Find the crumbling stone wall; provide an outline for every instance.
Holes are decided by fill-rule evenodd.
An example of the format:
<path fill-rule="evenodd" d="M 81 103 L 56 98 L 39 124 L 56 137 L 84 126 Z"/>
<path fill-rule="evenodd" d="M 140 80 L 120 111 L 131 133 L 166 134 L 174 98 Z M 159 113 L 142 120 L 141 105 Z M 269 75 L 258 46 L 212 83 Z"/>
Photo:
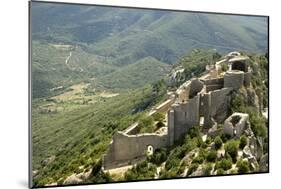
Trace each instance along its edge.
<path fill-rule="evenodd" d="M 123 164 L 128 164 L 128 163 L 133 161 L 134 160 L 139 160 L 139 158 L 145 158 L 148 146 L 152 146 L 154 150 L 163 147 L 168 146 L 168 138 L 167 133 L 163 134 L 147 133 L 135 135 L 128 135 L 122 132 L 117 132 L 113 137 L 113 142 L 110 144 L 108 152 L 104 157 L 103 161 L 103 165 L 104 169 L 108 169 L 113 167 L 117 167 Z"/>
<path fill-rule="evenodd" d="M 214 79 L 209 79 L 203 80 L 203 81 L 206 86 L 206 92 L 207 92 L 220 89 L 223 88 L 224 82 L 224 78 L 216 78 Z"/>
<path fill-rule="evenodd" d="M 247 87 L 250 86 L 251 72 L 244 61 L 248 60 L 244 57 L 242 58 L 236 57 L 236 59 L 224 60 L 232 63 L 234 70 L 230 70 L 225 73 L 224 77 L 214 78 L 207 74 L 200 79 L 192 79 L 184 83 L 175 93 L 177 99 L 170 99 L 158 106 L 154 111 L 167 112 L 168 122 L 168 131 L 161 134 L 151 133 L 137 134 L 137 123 L 128 128 L 123 132 L 117 132 L 114 136 L 107 153 L 103 159 L 103 167 L 106 169 L 117 167 L 130 163 L 134 163 L 145 158 L 148 146 L 152 146 L 154 150 L 158 148 L 170 146 L 183 135 L 192 127 L 200 124 L 200 117 L 204 117 L 204 127 L 210 128 L 218 123 L 224 123 L 224 132 L 233 136 L 235 129 L 235 135 L 240 136 L 244 129 L 248 118 L 240 113 L 241 119 L 234 128 L 229 119 L 226 120 L 228 113 L 231 97 L 231 91 L 236 90 L 243 86 Z M 239 61 L 238 64 L 234 62 Z"/>
<path fill-rule="evenodd" d="M 251 72 L 250 71 L 245 73 L 244 74 L 244 83 L 245 87 L 250 87 L 251 79 Z"/>
<path fill-rule="evenodd" d="M 197 95 L 186 103 L 182 104 L 176 104 L 172 106 L 172 108 L 174 112 L 174 139 L 175 141 L 179 139 L 182 135 L 186 133 L 188 129 L 195 125 L 199 125 L 199 111 L 200 95 Z"/>
<path fill-rule="evenodd" d="M 244 72 L 248 72 L 248 65 L 246 61 L 244 60 L 238 61 L 240 60 L 236 61 L 233 61 L 232 66 L 232 70 L 239 70 Z"/>
<path fill-rule="evenodd" d="M 249 115 L 244 113 L 236 113 L 238 112 L 234 113 L 225 120 L 224 125 L 224 133 L 229 135 L 232 137 L 239 138 L 243 133 L 246 128 L 247 125 L 249 121 Z"/>
<path fill-rule="evenodd" d="M 198 79 L 192 79 L 191 82 L 189 90 L 189 98 L 193 98 L 193 97 L 202 91 L 204 86 L 204 83 L 202 82 Z"/>
<path fill-rule="evenodd" d="M 231 88 L 236 90 L 243 86 L 244 82 L 244 72 L 236 70 L 230 70 L 232 71 L 227 71 L 224 76 L 224 87 L 227 88 Z"/>
<path fill-rule="evenodd" d="M 231 98 L 230 96 L 230 92 L 233 90 L 230 88 L 224 88 L 220 90 L 213 91 L 210 93 L 211 97 L 210 110 L 211 115 L 215 120 L 215 121 L 219 123 L 223 122 L 227 115 L 230 103 Z"/>
<path fill-rule="evenodd" d="M 201 96 L 200 109 L 199 114 L 200 112 L 200 116 L 204 117 L 204 127 L 209 128 L 210 128 L 214 125 L 214 121 L 220 123 L 222 123 L 227 116 L 231 98 L 229 93 L 233 90 L 230 88 L 221 88 L 223 89 L 211 91 L 202 95 Z"/>
<path fill-rule="evenodd" d="M 170 99 L 166 100 L 164 103 L 160 104 L 158 107 L 157 106 L 155 110 L 157 111 L 155 112 L 160 112 L 164 113 L 168 111 L 168 110 L 175 101 L 175 99 Z"/>

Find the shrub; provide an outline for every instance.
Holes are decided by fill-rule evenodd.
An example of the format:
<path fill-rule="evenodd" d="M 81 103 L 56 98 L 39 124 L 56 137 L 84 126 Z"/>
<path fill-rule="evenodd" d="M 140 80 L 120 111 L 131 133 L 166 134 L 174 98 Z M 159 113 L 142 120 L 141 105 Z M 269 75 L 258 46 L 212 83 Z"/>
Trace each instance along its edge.
<path fill-rule="evenodd" d="M 208 136 L 205 142 L 207 144 L 211 144 L 212 140 L 213 139 L 209 136 Z"/>
<path fill-rule="evenodd" d="M 198 142 L 197 138 L 195 138 L 191 139 L 190 137 L 186 137 L 185 142 L 185 143 L 182 147 L 185 152 L 188 152 L 194 149 L 198 146 Z"/>
<path fill-rule="evenodd" d="M 222 169 L 218 169 L 217 171 L 217 175 L 224 175 L 225 173 L 226 172 Z"/>
<path fill-rule="evenodd" d="M 228 69 L 228 65 L 226 64 L 222 64 L 222 67 L 221 68 L 223 72 L 227 71 Z"/>
<path fill-rule="evenodd" d="M 157 112 L 153 114 L 152 117 L 153 117 L 155 121 L 162 122 L 163 122 L 165 118 L 165 114 L 164 114 L 160 112 Z"/>
<path fill-rule="evenodd" d="M 191 174 L 196 170 L 197 170 L 197 169 L 199 165 L 196 163 L 192 164 L 191 163 L 190 167 L 189 167 L 187 172 L 187 176 Z"/>
<path fill-rule="evenodd" d="M 204 142 L 203 141 L 200 147 L 203 149 L 206 149 L 208 146 L 209 145 Z"/>
<path fill-rule="evenodd" d="M 231 168 L 232 166 L 232 161 L 229 159 L 223 158 L 223 159 L 217 162 L 215 166 L 216 169 L 220 169 L 227 170 Z"/>
<path fill-rule="evenodd" d="M 206 159 L 208 162 L 215 162 L 217 157 L 217 151 L 213 150 L 211 151 L 207 154 Z"/>
<path fill-rule="evenodd" d="M 232 170 L 231 169 L 230 174 L 237 174 L 238 173 L 237 170 Z"/>
<path fill-rule="evenodd" d="M 204 174 L 203 172 L 204 176 L 209 176 L 211 173 L 212 168 L 212 164 L 210 163 L 208 163 L 205 165 L 204 166 L 203 170 L 204 168 Z"/>
<path fill-rule="evenodd" d="M 167 160 L 167 153 L 166 149 L 162 148 L 158 149 L 156 149 L 152 156 L 148 157 L 149 158 L 148 160 L 153 163 L 157 165 L 159 165 L 165 161 Z"/>
<path fill-rule="evenodd" d="M 170 158 L 166 161 L 165 168 L 167 170 L 169 170 L 174 167 L 178 167 L 180 163 L 180 159 L 174 158 Z"/>
<path fill-rule="evenodd" d="M 223 142 L 221 138 L 219 137 L 221 136 L 217 136 L 214 141 L 215 145 L 215 148 L 218 149 L 222 146 Z"/>
<path fill-rule="evenodd" d="M 231 137 L 229 134 L 224 134 L 224 132 L 221 136 L 221 138 L 223 142 L 224 143 L 228 141 Z"/>
<path fill-rule="evenodd" d="M 149 116 L 147 117 L 145 117 L 139 120 L 139 122 L 138 126 L 141 133 L 149 132 L 153 132 L 155 128 L 153 124 L 154 124 L 154 121 L 153 117 Z"/>
<path fill-rule="evenodd" d="M 124 176 L 125 180 L 137 180 L 146 179 L 150 179 L 154 178 L 154 177 L 156 170 L 156 166 L 152 164 L 147 162 L 148 161 L 144 161 L 139 163 L 132 168 L 127 171 Z"/>
<path fill-rule="evenodd" d="M 247 145 L 248 140 L 246 136 L 244 135 L 240 137 L 240 139 L 239 148 L 242 149 Z"/>
<path fill-rule="evenodd" d="M 249 172 L 250 168 L 249 169 L 249 164 L 247 160 L 240 160 L 236 163 L 238 164 L 236 165 L 238 169 L 238 173 L 240 173 L 240 174 Z"/>
<path fill-rule="evenodd" d="M 94 176 L 98 174 L 98 172 L 100 172 L 102 165 L 102 161 L 100 160 L 98 160 L 94 162 L 92 166 L 92 170 L 91 175 Z"/>
<path fill-rule="evenodd" d="M 199 126 L 195 126 L 191 127 L 188 131 L 188 135 L 192 138 L 196 137 L 200 137 L 201 139 L 200 134 L 200 130 Z"/>
<path fill-rule="evenodd" d="M 193 159 L 192 163 L 196 163 L 201 164 L 203 163 L 204 159 L 203 157 L 197 156 L 197 157 Z"/>
<path fill-rule="evenodd" d="M 250 113 L 250 121 L 251 127 L 256 137 L 257 136 L 266 137 L 267 135 L 267 129 L 265 125 L 266 125 L 266 122 L 264 118 L 258 115 L 258 113 L 253 111 L 255 113 Z"/>
<path fill-rule="evenodd" d="M 225 148 L 225 152 L 229 154 L 231 157 L 234 163 L 235 162 L 236 162 L 237 153 L 238 149 L 238 143 L 236 141 L 232 140 L 230 140 L 227 144 L 226 142 Z"/>
<path fill-rule="evenodd" d="M 160 173 L 160 177 L 161 179 L 166 178 L 173 178 L 177 177 L 178 173 L 177 175 L 178 171 L 175 170 L 177 169 L 173 169 L 168 171 L 166 169 L 162 169 Z"/>

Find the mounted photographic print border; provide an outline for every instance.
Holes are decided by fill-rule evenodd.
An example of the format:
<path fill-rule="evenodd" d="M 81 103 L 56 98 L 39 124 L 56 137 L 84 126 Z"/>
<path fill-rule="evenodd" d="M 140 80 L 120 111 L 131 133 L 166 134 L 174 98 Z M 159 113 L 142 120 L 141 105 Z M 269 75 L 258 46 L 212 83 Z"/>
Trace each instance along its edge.
<path fill-rule="evenodd" d="M 146 181 L 265 173 L 269 173 L 269 16 L 147 8 L 38 1 L 29 1 L 29 184 L 30 188 Z"/>

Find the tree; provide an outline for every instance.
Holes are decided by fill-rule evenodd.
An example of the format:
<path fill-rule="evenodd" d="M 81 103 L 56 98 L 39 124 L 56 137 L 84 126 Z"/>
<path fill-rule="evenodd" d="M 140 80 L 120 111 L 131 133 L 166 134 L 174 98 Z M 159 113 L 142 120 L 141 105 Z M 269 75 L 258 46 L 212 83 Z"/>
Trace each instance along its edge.
<path fill-rule="evenodd" d="M 200 130 L 199 126 L 195 126 L 191 127 L 188 131 L 188 135 L 192 138 L 200 136 Z"/>
<path fill-rule="evenodd" d="M 206 159 L 208 162 L 215 162 L 217 157 L 217 151 L 213 150 L 211 151 L 207 154 Z"/>
<path fill-rule="evenodd" d="M 238 145 L 237 141 L 231 140 L 230 141 L 226 143 L 225 148 L 225 152 L 229 154 L 231 157 L 234 163 L 235 161 L 236 163 L 236 159 L 238 151 Z"/>
<path fill-rule="evenodd" d="M 215 148 L 218 149 L 222 146 L 223 142 L 221 138 L 219 137 L 221 136 L 217 136 L 214 141 L 215 145 Z"/>
<path fill-rule="evenodd" d="M 217 175 L 221 175 L 225 174 L 225 171 L 222 169 L 218 169 L 217 171 Z"/>
<path fill-rule="evenodd" d="M 224 158 L 222 159 L 216 163 L 215 168 L 218 169 L 228 170 L 229 169 L 232 167 L 232 161 L 229 159 Z"/>
<path fill-rule="evenodd" d="M 250 168 L 249 167 L 249 162 L 246 160 L 240 160 L 236 163 L 238 164 L 236 165 L 238 169 L 238 173 L 242 174 L 245 173 L 249 172 Z"/>
<path fill-rule="evenodd" d="M 248 141 L 247 137 L 244 135 L 240 137 L 240 139 L 239 148 L 242 149 L 247 145 Z"/>
<path fill-rule="evenodd" d="M 222 135 L 221 133 L 221 138 L 223 142 L 224 143 L 228 141 L 228 140 L 232 137 L 228 134 L 223 133 Z"/>
<path fill-rule="evenodd" d="M 159 165 L 165 161 L 167 160 L 167 153 L 166 149 L 162 148 L 158 149 L 156 149 L 152 156 L 149 157 L 149 161 L 157 165 Z"/>

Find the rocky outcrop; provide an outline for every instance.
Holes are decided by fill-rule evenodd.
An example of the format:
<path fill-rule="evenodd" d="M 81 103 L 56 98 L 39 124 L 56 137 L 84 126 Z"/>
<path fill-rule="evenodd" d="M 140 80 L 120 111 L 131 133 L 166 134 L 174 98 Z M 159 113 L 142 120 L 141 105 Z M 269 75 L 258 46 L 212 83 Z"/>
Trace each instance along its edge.
<path fill-rule="evenodd" d="M 66 178 L 66 179 L 63 183 L 64 185 L 68 185 L 79 184 L 83 182 L 83 180 L 79 178 L 78 177 L 76 174 L 74 174 L 70 176 Z"/>
<path fill-rule="evenodd" d="M 192 177 L 196 177 L 204 175 L 204 170 L 202 166 L 199 166 L 193 173 L 188 176 Z"/>
<path fill-rule="evenodd" d="M 41 162 L 42 165 L 45 166 L 54 161 L 56 157 L 57 156 L 52 156 L 46 159 Z"/>
<path fill-rule="evenodd" d="M 260 106 L 259 99 L 257 95 L 255 90 L 252 88 L 247 88 L 246 93 L 246 98 L 244 99 L 247 99 L 247 103 L 249 106 L 253 106 L 257 108 L 257 110 L 260 110 Z"/>
<path fill-rule="evenodd" d="M 64 182 L 62 183 L 65 185 L 81 184 L 82 183 L 89 178 L 90 175 L 92 170 L 87 171 L 89 172 L 84 172 L 77 174 L 73 174 L 66 178 Z"/>
<path fill-rule="evenodd" d="M 216 122 L 215 123 L 208 131 L 208 136 L 214 137 L 218 135 L 222 130 L 222 128 L 218 128 L 218 126 Z"/>
<path fill-rule="evenodd" d="M 268 164 L 269 158 L 268 160 L 269 156 L 268 158 L 268 153 L 264 154 L 260 159 L 259 164 L 259 171 L 262 172 L 268 172 L 269 170 Z"/>

